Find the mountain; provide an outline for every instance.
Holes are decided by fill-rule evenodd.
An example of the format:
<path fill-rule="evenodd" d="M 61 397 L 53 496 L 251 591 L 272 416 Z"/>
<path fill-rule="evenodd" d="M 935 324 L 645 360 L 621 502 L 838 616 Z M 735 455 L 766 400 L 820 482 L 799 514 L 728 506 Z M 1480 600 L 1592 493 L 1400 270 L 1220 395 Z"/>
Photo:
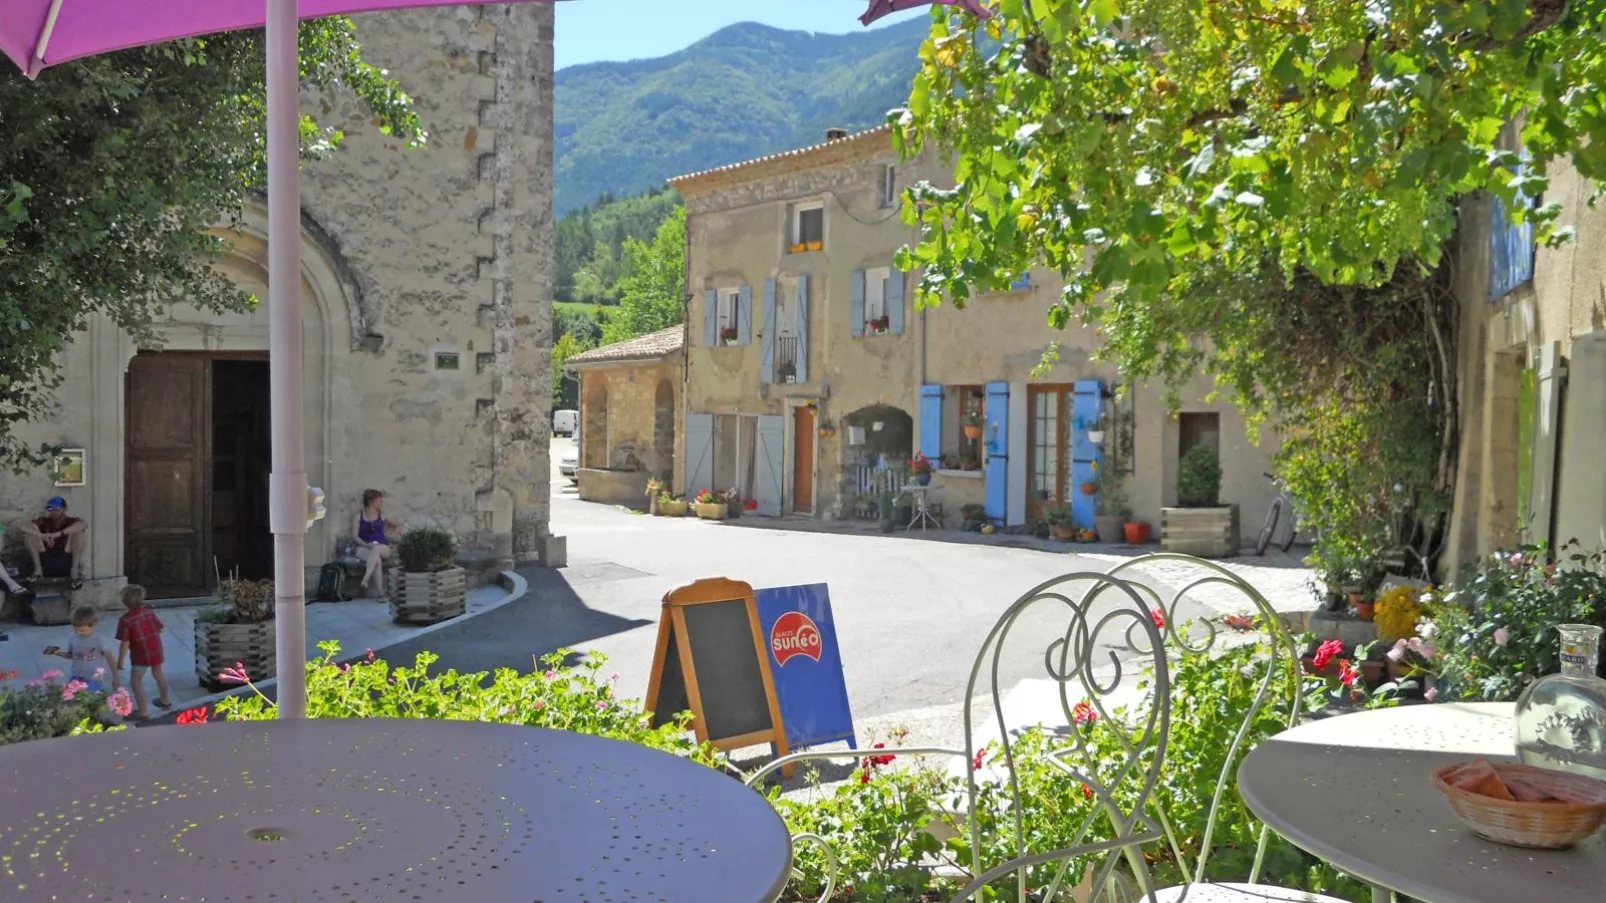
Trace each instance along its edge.
<path fill-rule="evenodd" d="M 628 195 L 661 185 L 666 178 L 822 141 L 826 127 L 867 128 L 883 122 L 887 110 L 903 105 L 918 64 L 917 51 L 930 25 L 920 18 L 889 27 L 838 35 L 783 30 L 753 23 L 731 25 L 677 53 L 655 59 L 576 65 L 555 73 L 556 205 L 559 215 L 606 194 Z"/>

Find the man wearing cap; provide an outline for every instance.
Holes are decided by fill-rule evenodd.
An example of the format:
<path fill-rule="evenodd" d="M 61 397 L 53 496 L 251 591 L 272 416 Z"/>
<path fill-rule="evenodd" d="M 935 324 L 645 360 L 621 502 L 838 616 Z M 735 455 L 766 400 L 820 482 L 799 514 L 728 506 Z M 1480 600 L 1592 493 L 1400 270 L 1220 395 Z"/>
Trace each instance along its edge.
<path fill-rule="evenodd" d="M 53 497 L 47 501 L 43 515 L 21 525 L 19 529 L 33 561 L 33 578 L 48 577 L 71 578 L 73 590 L 82 587 L 82 561 L 86 540 L 87 522 L 67 514 L 67 503 L 62 497 Z"/>

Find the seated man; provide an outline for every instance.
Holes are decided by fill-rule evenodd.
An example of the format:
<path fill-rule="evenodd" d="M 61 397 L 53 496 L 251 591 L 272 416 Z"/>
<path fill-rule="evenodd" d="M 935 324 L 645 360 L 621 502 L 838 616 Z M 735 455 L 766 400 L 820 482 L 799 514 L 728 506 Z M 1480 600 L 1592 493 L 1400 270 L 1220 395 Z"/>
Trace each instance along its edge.
<path fill-rule="evenodd" d="M 83 557 L 87 536 L 87 524 L 84 520 L 68 515 L 66 500 L 60 497 L 53 497 L 47 501 L 43 515 L 21 525 L 19 530 L 32 560 L 34 569 L 32 579 L 44 577 L 71 578 L 72 589 L 82 588 Z"/>

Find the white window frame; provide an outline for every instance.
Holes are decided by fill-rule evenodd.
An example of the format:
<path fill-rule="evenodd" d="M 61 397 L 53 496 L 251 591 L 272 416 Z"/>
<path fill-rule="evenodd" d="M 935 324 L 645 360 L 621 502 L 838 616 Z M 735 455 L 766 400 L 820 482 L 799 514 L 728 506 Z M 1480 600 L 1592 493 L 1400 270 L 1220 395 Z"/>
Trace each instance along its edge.
<path fill-rule="evenodd" d="M 896 183 L 897 168 L 896 164 L 889 163 L 883 165 L 880 190 L 881 194 L 881 208 L 888 208 L 896 205 L 898 198 Z"/>
<path fill-rule="evenodd" d="M 720 345 L 726 344 L 722 334 L 726 328 L 737 327 L 739 335 L 740 288 L 735 287 L 716 289 L 717 309 L 717 332 L 716 339 Z"/>
<path fill-rule="evenodd" d="M 778 278 L 775 311 L 775 334 L 777 338 L 786 338 L 795 337 L 797 333 L 796 296 L 798 281 L 796 277 Z"/>
<path fill-rule="evenodd" d="M 865 270 L 864 313 L 867 333 L 871 332 L 867 325 L 887 314 L 886 293 L 891 271 L 890 267 Z"/>
<path fill-rule="evenodd" d="M 799 202 L 793 206 L 790 240 L 790 245 L 797 245 L 804 244 L 801 225 L 804 212 L 819 211 L 820 215 L 820 240 L 823 246 L 825 238 L 825 206 L 823 201 Z"/>

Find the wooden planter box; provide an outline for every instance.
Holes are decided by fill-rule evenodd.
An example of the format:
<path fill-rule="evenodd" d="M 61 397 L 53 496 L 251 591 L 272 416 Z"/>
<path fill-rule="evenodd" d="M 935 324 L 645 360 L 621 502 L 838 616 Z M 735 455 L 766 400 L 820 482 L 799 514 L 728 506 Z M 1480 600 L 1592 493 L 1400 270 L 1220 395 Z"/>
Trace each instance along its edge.
<path fill-rule="evenodd" d="M 700 518 L 714 520 L 723 520 L 728 514 L 728 503 L 693 503 L 692 507 L 696 514 Z"/>
<path fill-rule="evenodd" d="M 195 672 L 199 684 L 211 693 L 239 686 L 233 683 L 220 681 L 217 676 L 224 670 L 240 664 L 253 681 L 259 681 L 276 675 L 275 622 L 271 620 L 254 623 L 232 624 L 206 622 L 197 620 L 194 625 Z"/>
<path fill-rule="evenodd" d="M 1160 541 L 1164 551 L 1210 558 L 1224 558 L 1237 556 L 1240 548 L 1240 521 L 1238 504 L 1207 508 L 1163 508 Z"/>
<path fill-rule="evenodd" d="M 405 573 L 398 569 L 390 575 L 390 609 L 393 620 L 399 623 L 432 623 L 460 616 L 465 612 L 467 586 L 465 570 L 459 566 L 442 571 L 430 573 Z"/>

